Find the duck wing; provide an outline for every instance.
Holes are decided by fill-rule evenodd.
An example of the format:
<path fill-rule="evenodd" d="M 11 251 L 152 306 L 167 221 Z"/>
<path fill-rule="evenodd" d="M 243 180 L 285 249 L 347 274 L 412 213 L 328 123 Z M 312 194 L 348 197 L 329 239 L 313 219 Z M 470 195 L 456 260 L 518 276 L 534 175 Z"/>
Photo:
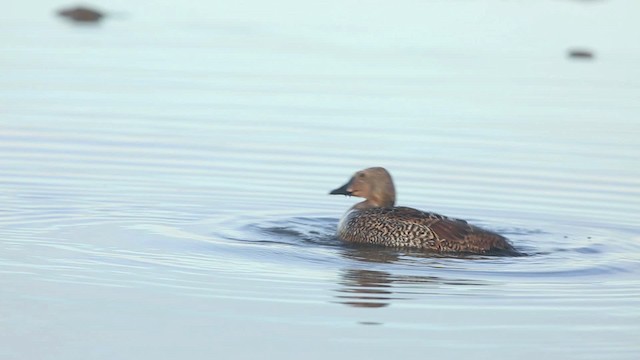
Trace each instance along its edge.
<path fill-rule="evenodd" d="M 348 212 L 339 226 L 338 237 L 344 241 L 382 245 L 392 247 L 403 247 L 420 248 L 425 250 L 444 253 L 507 254 L 518 254 L 503 236 L 470 224 L 464 220 L 452 218 L 437 214 L 406 207 L 395 207 L 393 208 L 373 208 Z"/>
<path fill-rule="evenodd" d="M 426 212 L 406 207 L 395 207 L 387 210 L 386 216 L 400 228 L 408 228 L 415 234 L 420 233 L 423 239 L 422 247 L 429 248 L 434 248 L 439 251 L 450 252 L 463 252 L 476 253 L 499 252 L 517 253 L 505 237 L 470 224 L 465 220 L 453 218 L 434 213 Z M 416 231 L 416 227 L 421 229 L 424 231 Z"/>
<path fill-rule="evenodd" d="M 474 227 L 469 224 L 465 220 L 453 218 L 434 213 L 426 212 L 411 208 L 405 207 L 397 207 L 392 209 L 390 216 L 396 217 L 403 222 L 415 223 L 414 224 L 428 227 L 434 234 L 437 239 L 447 239 L 449 240 L 462 239 L 470 235 L 474 231 Z"/>

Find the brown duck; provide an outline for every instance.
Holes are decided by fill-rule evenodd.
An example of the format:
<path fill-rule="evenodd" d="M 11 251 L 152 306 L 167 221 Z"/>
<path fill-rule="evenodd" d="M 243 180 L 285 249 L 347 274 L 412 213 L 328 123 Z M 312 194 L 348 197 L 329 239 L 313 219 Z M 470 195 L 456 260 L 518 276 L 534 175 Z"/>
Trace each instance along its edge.
<path fill-rule="evenodd" d="M 75 7 L 62 9 L 57 12 L 60 17 L 65 17 L 69 20 L 82 23 L 94 23 L 98 22 L 104 18 L 105 14 L 97 10 L 91 8 L 80 6 Z"/>
<path fill-rule="evenodd" d="M 505 237 L 469 224 L 465 221 L 406 207 L 395 207 L 395 190 L 392 179 L 387 170 L 381 167 L 373 167 L 356 172 L 346 184 L 329 193 L 361 197 L 366 199 L 352 206 L 341 219 L 338 228 L 337 235 L 342 241 L 382 245 L 392 247 L 416 248 L 431 252 L 445 253 L 518 255 L 519 254 Z"/>

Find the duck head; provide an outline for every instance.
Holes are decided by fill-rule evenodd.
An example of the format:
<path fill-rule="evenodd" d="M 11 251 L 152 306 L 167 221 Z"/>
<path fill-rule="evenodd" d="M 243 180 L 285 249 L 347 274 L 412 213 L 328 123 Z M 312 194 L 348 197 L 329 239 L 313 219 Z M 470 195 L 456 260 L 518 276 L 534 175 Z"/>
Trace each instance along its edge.
<path fill-rule="evenodd" d="M 363 202 L 356 204 L 353 208 L 362 209 L 380 207 L 393 207 L 395 203 L 395 190 L 392 179 L 388 171 L 381 167 L 373 167 L 356 172 L 348 182 L 339 188 L 333 190 L 328 194 L 337 195 L 345 195 L 366 198 Z"/>

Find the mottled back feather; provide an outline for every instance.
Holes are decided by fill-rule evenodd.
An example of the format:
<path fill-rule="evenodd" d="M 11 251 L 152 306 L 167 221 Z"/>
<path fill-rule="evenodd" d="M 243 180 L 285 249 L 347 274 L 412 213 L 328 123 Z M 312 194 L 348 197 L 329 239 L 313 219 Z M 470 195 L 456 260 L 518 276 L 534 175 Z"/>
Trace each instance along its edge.
<path fill-rule="evenodd" d="M 352 242 L 376 244 L 395 247 L 409 247 L 438 252 L 475 253 L 517 253 L 504 237 L 469 224 L 465 221 L 406 207 L 394 207 L 392 208 L 374 208 L 362 210 L 355 209 L 346 214 L 338 230 L 338 235 L 342 240 Z"/>

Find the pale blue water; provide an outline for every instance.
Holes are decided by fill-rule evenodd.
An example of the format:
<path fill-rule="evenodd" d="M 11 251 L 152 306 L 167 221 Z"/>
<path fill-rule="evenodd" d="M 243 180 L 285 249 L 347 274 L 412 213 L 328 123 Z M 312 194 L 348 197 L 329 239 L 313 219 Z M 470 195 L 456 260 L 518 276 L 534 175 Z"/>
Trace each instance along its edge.
<path fill-rule="evenodd" d="M 102 8 L 128 14 L 96 26 L 76 27 L 51 16 L 59 4 L 27 0 L 0 18 L 0 319 L 0 359 L 79 359 L 406 358 L 637 359 L 640 354 L 640 163 L 640 75 L 636 2 L 500 1 L 371 3 L 367 8 L 351 1 L 307 5 L 296 2 L 170 5 L 104 3 Z M 358 169 L 384 165 L 394 174 L 400 204 L 462 218 L 507 236 L 528 257 L 430 257 L 420 253 L 348 246 L 334 238 L 336 221 L 356 199 L 326 195 Z M 594 60 L 570 60 L 566 53 L 575 46 L 594 50 Z"/>

